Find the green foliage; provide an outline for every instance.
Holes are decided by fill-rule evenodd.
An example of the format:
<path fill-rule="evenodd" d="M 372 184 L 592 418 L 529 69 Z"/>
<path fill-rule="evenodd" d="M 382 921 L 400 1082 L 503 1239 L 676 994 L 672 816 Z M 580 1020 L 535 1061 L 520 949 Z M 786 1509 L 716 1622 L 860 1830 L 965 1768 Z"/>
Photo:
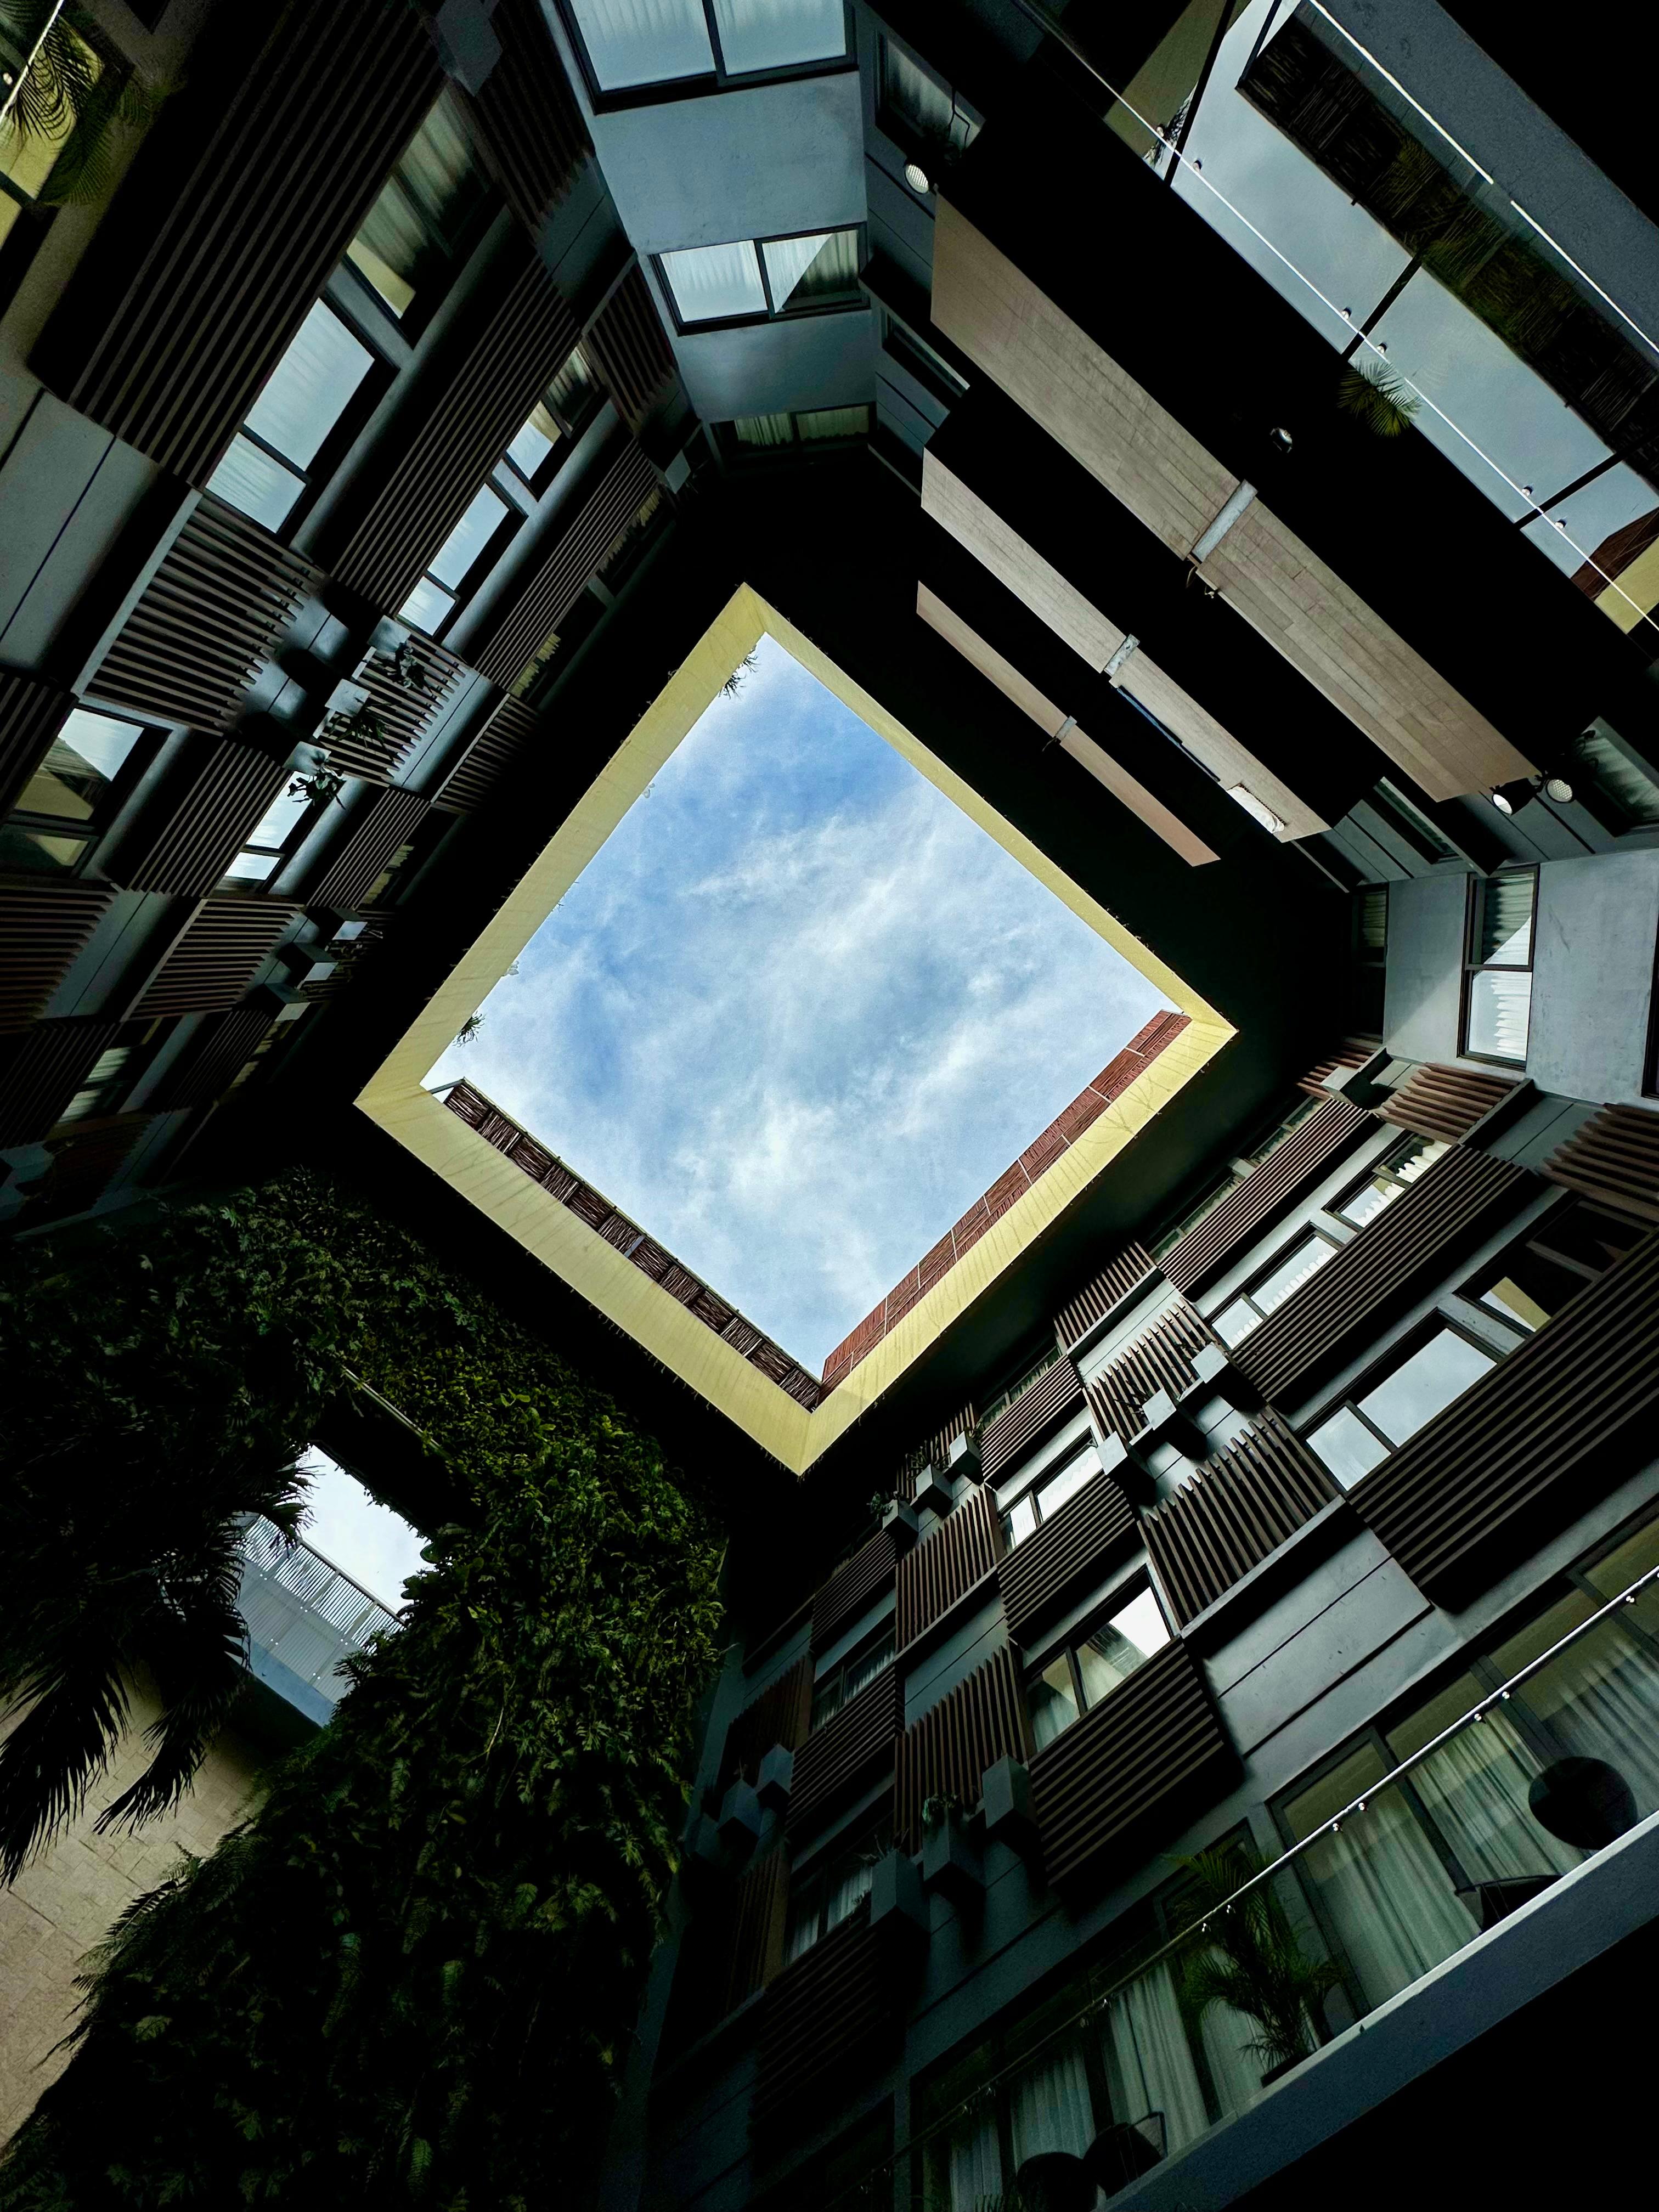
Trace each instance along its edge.
<path fill-rule="evenodd" d="M 1418 396 L 1401 378 L 1380 363 L 1368 362 L 1358 368 L 1351 365 L 1344 368 L 1338 387 L 1338 406 L 1375 435 L 1395 437 L 1409 427 L 1421 405 Z"/>
<path fill-rule="evenodd" d="M 21 138 L 62 146 L 40 197 L 47 204 L 97 201 L 109 191 L 117 178 L 118 137 L 149 128 L 165 95 L 141 81 L 85 8 L 54 4 L 54 0 L 8 0 L 0 9 L 0 27 L 24 57 L 32 58 L 15 88 L 7 119 Z"/>
<path fill-rule="evenodd" d="M 1261 1883 L 1240 1899 L 1235 1893 L 1268 1863 L 1242 1843 L 1234 1841 L 1181 1861 L 1191 1883 L 1185 1917 L 1189 1934 L 1182 1955 L 1182 1996 L 1199 2018 L 1213 2005 L 1224 2005 L 1256 2021 L 1263 2033 L 1245 2046 L 1267 2069 L 1304 2057 L 1309 2050 L 1309 2021 L 1340 1976 L 1332 1961 L 1308 1957 L 1272 1881 Z"/>
<path fill-rule="evenodd" d="M 0 2168 L 4 2209 L 345 2201 L 500 2209 L 580 2199 L 631 2027 L 684 1810 L 692 1701 L 716 1662 L 718 1550 L 711 1528 L 622 1412 L 398 1230 L 313 1178 L 299 1177 L 213 1212 L 338 1267 L 337 1339 L 349 1364 L 434 1441 L 468 1502 L 465 1519 L 433 1540 L 403 1628 L 352 1668 L 356 1684 L 330 1727 L 275 1771 L 255 1816 L 128 1912 L 94 1963 L 73 2057 Z"/>

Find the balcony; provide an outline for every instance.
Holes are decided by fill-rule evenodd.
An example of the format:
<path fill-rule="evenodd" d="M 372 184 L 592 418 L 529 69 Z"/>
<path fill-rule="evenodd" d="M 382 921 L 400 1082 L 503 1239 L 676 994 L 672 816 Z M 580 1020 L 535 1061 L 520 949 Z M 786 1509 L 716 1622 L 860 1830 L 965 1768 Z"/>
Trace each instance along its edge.
<path fill-rule="evenodd" d="M 257 1679 L 318 1725 L 325 1725 L 350 1684 L 340 1670 L 344 1661 L 365 1649 L 375 1634 L 398 1627 L 398 1617 L 305 1543 L 291 1543 L 264 1516 L 253 1516 L 242 1532 L 243 1565 L 238 1603 L 248 1629 L 250 1669 Z"/>

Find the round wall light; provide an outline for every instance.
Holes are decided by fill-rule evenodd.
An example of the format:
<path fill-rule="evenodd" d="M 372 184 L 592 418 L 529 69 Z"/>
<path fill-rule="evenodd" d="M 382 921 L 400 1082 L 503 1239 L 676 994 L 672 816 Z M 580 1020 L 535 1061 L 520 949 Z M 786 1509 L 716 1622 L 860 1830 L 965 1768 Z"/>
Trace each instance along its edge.
<path fill-rule="evenodd" d="M 910 161 L 905 165 L 904 174 L 905 181 L 911 190 L 920 195 L 928 195 L 933 188 L 927 173 L 917 162 Z"/>

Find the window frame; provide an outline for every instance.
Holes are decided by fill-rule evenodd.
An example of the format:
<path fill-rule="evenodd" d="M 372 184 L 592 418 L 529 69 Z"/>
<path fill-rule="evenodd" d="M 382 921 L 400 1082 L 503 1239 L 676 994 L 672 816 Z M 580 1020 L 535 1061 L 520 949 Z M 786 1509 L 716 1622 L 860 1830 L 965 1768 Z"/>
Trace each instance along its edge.
<path fill-rule="evenodd" d="M 821 1676 L 813 1678 L 808 1727 L 809 1737 L 831 1723 L 864 1691 L 890 1671 L 896 1660 L 896 1615 L 890 1611 Z M 848 1696 L 845 1689 L 847 1673 L 865 1662 L 884 1641 L 888 1647 L 887 1662 Z M 817 1716 L 820 1698 L 833 1682 L 836 1692 L 835 1706 L 820 1718 Z"/>
<path fill-rule="evenodd" d="M 1527 1329 L 1503 1307 L 1488 1303 L 1487 1294 L 1522 1253 L 1529 1253 L 1549 1266 L 1579 1279 L 1580 1289 L 1571 1293 L 1574 1297 L 1617 1263 L 1616 1259 L 1598 1268 L 1550 1240 L 1564 1222 L 1589 1215 L 1631 1230 L 1632 1244 L 1642 1234 L 1636 1225 L 1582 1195 L 1563 1194 L 1562 1199 L 1505 1243 L 1499 1254 L 1489 1258 L 1459 1284 L 1457 1294 L 1515 1334 L 1519 1342 L 1528 1341 L 1557 1317 L 1553 1312 L 1537 1328 Z"/>
<path fill-rule="evenodd" d="M 1499 1366 L 1526 1340 L 1516 1332 L 1505 1328 L 1515 1340 L 1506 1351 L 1477 1333 L 1459 1316 L 1438 1305 L 1391 1344 L 1383 1348 L 1340 1394 L 1322 1401 L 1315 1412 L 1296 1424 L 1296 1435 L 1345 1496 L 1376 1475 L 1391 1457 L 1475 1385 L 1472 1382 L 1397 1443 L 1360 1409 L 1358 1399 L 1369 1395 L 1414 1358 L 1433 1338 L 1446 1331 L 1458 1336 L 1487 1358 L 1492 1367 Z M 1343 1409 L 1348 1411 L 1383 1447 L 1383 1457 L 1352 1483 L 1346 1483 L 1329 1468 L 1312 1441 L 1313 1434 Z M 1478 1307 L 1482 1315 L 1502 1322 L 1489 1307 Z"/>
<path fill-rule="evenodd" d="M 889 1810 L 843 1838 L 834 1838 L 813 1853 L 799 1883 L 792 1863 L 784 1919 L 783 1953 L 785 1964 L 792 1963 L 821 1943 L 828 1935 L 867 1908 L 875 1865 L 893 1846 L 893 1821 Z M 853 1907 L 830 1925 L 826 1921 L 836 1875 L 856 1857 L 868 1867 L 872 1880 Z M 796 1951 L 789 1948 L 799 1911 L 814 1891 L 815 1933 Z"/>
<path fill-rule="evenodd" d="M 511 456 L 509 440 L 499 463 L 538 501 L 550 489 L 585 434 L 606 403 L 606 392 L 579 339 L 535 404 L 544 406 L 559 427 L 561 435 L 534 470 L 527 472 Z M 551 389 L 577 353 L 580 353 L 588 379 L 584 387 L 587 399 L 580 415 L 566 415 L 553 403 Z M 516 440 L 531 422 L 528 415 L 513 437 Z"/>
<path fill-rule="evenodd" d="M 273 884 L 296 854 L 333 801 L 313 796 L 305 803 L 285 838 L 276 847 L 257 844 L 252 836 L 232 859 L 249 854 L 274 856 L 274 866 L 260 878 L 235 878 L 228 871 L 215 888 L 215 896 L 269 896 Z M 282 796 L 288 796 L 289 786 L 285 783 Z M 306 772 L 296 768 L 294 775 Z"/>
<path fill-rule="evenodd" d="M 1173 1626 L 1148 1566 L 1144 1566 L 1127 1577 L 1056 1643 L 1043 1648 L 1024 1668 L 1021 1686 L 1030 1719 L 1031 1687 L 1063 1656 L 1067 1663 L 1075 1711 L 1073 1719 L 1057 1732 L 1063 1735 L 1090 1713 L 1103 1705 L 1159 1652 L 1178 1639 L 1178 1632 Z M 1144 1595 L 1150 1595 L 1165 1631 L 1164 1642 L 1146 1655 L 1127 1677 L 1091 1704 L 1085 1698 L 1078 1650 L 1094 1634 L 1130 1608 Z"/>
<path fill-rule="evenodd" d="M 423 305 L 418 291 L 408 313 L 401 317 L 349 255 L 358 233 L 348 241 L 325 292 L 339 283 L 358 321 L 366 314 L 385 318 L 411 348 L 424 334 L 501 213 L 504 204 L 499 189 L 477 155 L 477 137 L 455 84 L 446 82 L 384 176 L 374 201 L 362 220 L 365 222 L 387 187 L 396 179 L 398 172 L 434 109 L 447 98 L 453 102 L 458 123 L 468 140 L 472 167 L 481 187 L 476 204 L 459 228 L 453 246 L 435 237 L 428 220 L 410 193 L 404 195 L 415 218 L 444 260 L 444 281 L 430 288 L 431 296 Z"/>
<path fill-rule="evenodd" d="M 1399 1137 L 1372 1161 L 1362 1175 L 1347 1184 L 1326 1209 L 1334 1218 L 1358 1234 L 1397 1200 L 1390 1197 L 1364 1222 L 1357 1221 L 1343 1209 L 1364 1189 L 1370 1186 L 1379 1175 L 1386 1175 L 1398 1197 L 1408 1194 L 1444 1155 L 1449 1146 L 1443 1143 L 1443 1150 L 1411 1181 L 1402 1180 L 1395 1170 L 1394 1162 L 1406 1156 L 1408 1148 L 1440 1142 L 1402 1130 Z"/>
<path fill-rule="evenodd" d="M 83 875 L 98 848 L 116 825 L 154 765 L 171 732 L 130 715 L 77 697 L 24 784 L 45 769 L 52 745 L 58 743 L 75 711 L 80 710 L 132 728 L 137 732 L 131 748 L 86 817 L 59 817 L 16 805 L 0 817 L 0 827 L 38 835 L 78 838 L 82 848 L 76 861 L 61 866 L 15 871 L 58 879 Z"/>
<path fill-rule="evenodd" d="M 131 1018 L 120 1024 L 114 1040 L 99 1056 L 68 1103 L 69 1107 L 88 1087 L 98 1064 L 112 1050 L 125 1049 L 126 1057 L 103 1085 L 108 1095 L 99 1098 L 83 1115 L 64 1114 L 46 1133 L 45 1142 L 65 1134 L 78 1134 L 123 1115 L 136 1087 L 149 1072 L 177 1025 L 178 1017 Z"/>
<path fill-rule="evenodd" d="M 1467 1060 L 1503 1068 L 1522 1068 L 1526 1066 L 1526 1051 L 1519 1059 L 1475 1050 L 1468 1042 L 1474 976 L 1489 971 L 1509 975 L 1533 974 L 1535 953 L 1540 866 L 1534 863 L 1521 866 L 1501 868 L 1487 878 L 1472 873 L 1466 898 L 1463 966 L 1460 1003 L 1459 1052 Z M 1495 881 L 1529 874 L 1533 885 L 1526 960 L 1499 962 L 1480 958 L 1479 940 L 1487 887 Z M 1530 1042 L 1530 998 L 1528 1012 L 1528 1048 Z"/>
<path fill-rule="evenodd" d="M 864 222 L 807 228 L 793 233 L 756 234 L 750 237 L 707 242 L 722 246 L 750 245 L 754 251 L 766 305 L 765 311 L 685 321 L 665 262 L 672 252 L 702 251 L 701 246 L 667 249 L 651 254 L 653 269 L 678 336 L 693 337 L 736 329 L 766 327 L 777 323 L 811 319 L 817 317 L 868 311 L 870 303 L 855 276 L 853 296 L 794 306 L 775 307 L 764 251 L 765 246 L 787 243 L 794 239 L 853 234 L 856 240 L 857 270 L 861 273 L 868 254 L 868 225 Z"/>
<path fill-rule="evenodd" d="M 761 70 L 733 72 L 726 67 L 712 0 L 701 0 L 714 64 L 712 69 L 688 76 L 650 80 L 634 85 L 607 89 L 601 83 L 571 0 L 556 0 L 560 21 L 571 45 L 595 112 L 601 113 L 656 104 L 662 101 L 702 97 L 809 77 L 858 71 L 856 24 L 852 0 L 842 0 L 844 46 L 840 55 Z"/>
<path fill-rule="evenodd" d="M 872 90 L 873 121 L 876 128 L 908 159 L 915 158 L 936 189 L 936 173 L 942 148 L 895 106 L 889 89 L 889 57 L 896 49 L 908 63 L 950 100 L 952 118 L 947 133 L 954 149 L 952 159 L 961 159 L 983 127 L 983 117 L 962 100 L 956 88 L 917 52 L 884 27 L 879 30 Z M 964 126 L 959 143 L 957 138 L 957 125 Z"/>
<path fill-rule="evenodd" d="M 1086 1456 L 1093 1455 L 1094 1470 L 1051 1510 L 1058 1513 L 1104 1470 L 1094 1436 L 1086 1432 L 1073 1438 L 1070 1449 L 1059 1449 L 1051 1459 L 1019 1469 L 1006 1484 L 992 1487 L 1006 1548 L 1011 1551 L 1029 1540 L 1051 1515 L 1041 1505 L 1042 1494 L 1066 1475 Z M 1032 1506 L 1033 1527 L 1024 1536 L 1014 1536 L 1007 1525 L 1014 1510 L 1026 1501 Z"/>
<path fill-rule="evenodd" d="M 437 547 L 398 610 L 395 618 L 419 634 L 441 642 L 467 607 L 528 518 L 513 494 L 513 487 L 498 481 L 504 469 L 519 475 L 503 454 L 475 493 L 452 530 Z M 437 560 L 482 491 L 489 489 L 503 507 L 503 512 L 455 585 L 447 584 L 434 573 L 430 562 Z M 407 611 L 410 599 L 422 584 L 428 584 L 450 602 L 438 625 L 428 628 Z M 550 459 L 559 452 L 556 446 Z"/>
<path fill-rule="evenodd" d="M 1245 1340 L 1264 1322 L 1283 1309 L 1312 1276 L 1318 1273 L 1343 1247 L 1343 1243 L 1316 1223 L 1302 1222 L 1296 1225 L 1295 1233 L 1206 1319 L 1208 1326 L 1226 1348 Z M 1328 1257 L 1270 1308 L 1258 1305 L 1255 1294 L 1268 1277 L 1276 1273 L 1299 1246 L 1313 1241 L 1328 1248 Z M 1241 1303 L 1249 1306 L 1256 1317 L 1252 1326 L 1231 1340 L 1221 1334 L 1220 1320 Z"/>
<path fill-rule="evenodd" d="M 787 443 L 771 447 L 750 447 L 738 441 L 734 429 L 737 421 L 756 418 L 726 418 L 709 426 L 716 436 L 721 459 L 726 465 L 742 468 L 769 465 L 781 459 L 794 459 L 823 453 L 842 453 L 868 441 L 873 427 L 874 402 L 848 402 L 848 407 L 862 408 L 866 417 L 864 428 L 831 438 L 807 438 L 799 430 L 800 417 L 843 410 L 816 408 L 771 410 L 787 416 L 792 432 Z"/>

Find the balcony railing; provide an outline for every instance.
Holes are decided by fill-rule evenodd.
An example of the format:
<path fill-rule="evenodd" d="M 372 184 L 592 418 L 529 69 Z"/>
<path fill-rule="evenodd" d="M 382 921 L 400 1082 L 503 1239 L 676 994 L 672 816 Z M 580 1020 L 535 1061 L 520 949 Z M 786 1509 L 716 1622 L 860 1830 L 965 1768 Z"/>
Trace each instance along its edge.
<path fill-rule="evenodd" d="M 349 1686 L 340 1671 L 342 1662 L 363 1650 L 376 1633 L 398 1628 L 399 1617 L 303 1542 L 290 1544 L 279 1528 L 261 1516 L 252 1517 L 242 1534 L 243 1565 L 239 1601 L 252 1645 L 278 1661 L 284 1668 L 331 1704 L 337 1703 Z"/>

